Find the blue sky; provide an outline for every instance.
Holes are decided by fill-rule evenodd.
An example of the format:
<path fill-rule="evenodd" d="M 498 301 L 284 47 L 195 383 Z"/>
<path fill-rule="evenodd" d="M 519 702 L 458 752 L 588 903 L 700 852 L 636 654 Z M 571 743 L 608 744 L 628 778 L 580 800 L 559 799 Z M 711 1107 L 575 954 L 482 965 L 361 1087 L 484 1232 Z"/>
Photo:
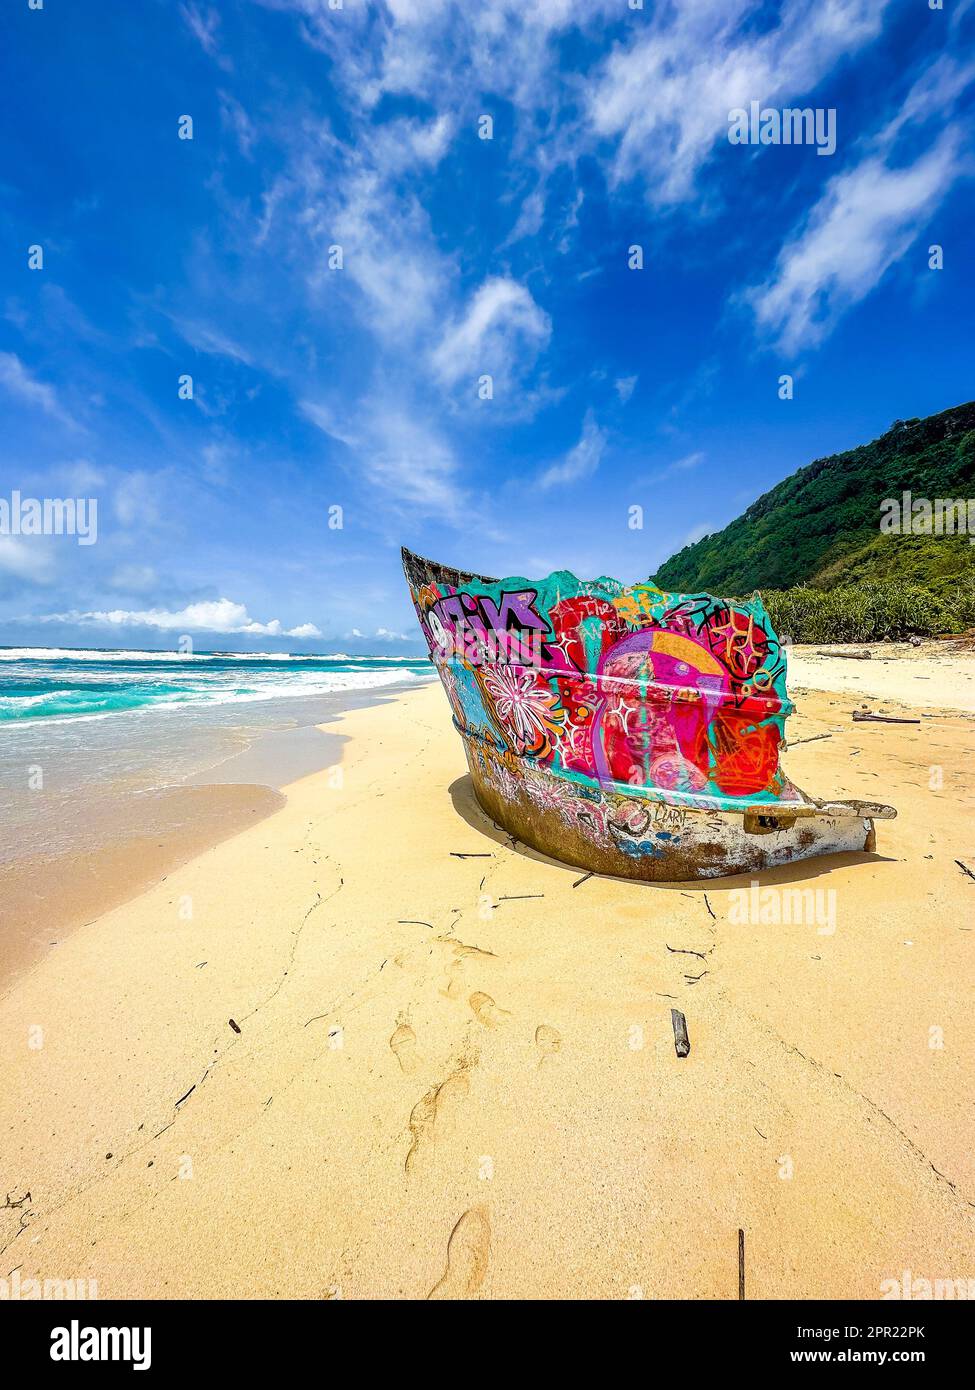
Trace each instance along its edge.
<path fill-rule="evenodd" d="M 0 184 L 1 496 L 98 498 L 98 543 L 81 547 L 73 537 L 0 535 L 0 643 L 164 648 L 188 632 L 198 647 L 395 652 L 420 649 L 397 555 L 401 543 L 448 562 L 497 575 L 562 568 L 636 581 L 691 539 L 724 525 L 769 486 L 812 459 L 870 440 L 896 419 L 927 414 L 971 398 L 973 104 L 975 8 L 966 0 L 933 10 L 921 0 L 729 0 L 629 5 L 637 0 L 498 0 L 476 5 L 419 0 L 136 0 L 125 3 L 10 0 L 2 77 L 8 110 Z M 728 112 L 756 100 L 764 107 L 836 108 L 836 147 L 730 144 Z M 780 374 L 795 377 L 794 400 L 779 399 Z M 944 269 L 929 269 L 929 245 L 944 247 Z M 643 247 L 643 270 L 627 267 L 630 246 Z M 28 268 L 28 247 L 40 245 L 44 268 Z M 631 506 L 644 508 L 643 530 L 628 527 Z M 178 398 L 182 375 L 193 376 L 193 399 Z M 192 116 L 193 140 L 177 137 L 185 115 Z"/>

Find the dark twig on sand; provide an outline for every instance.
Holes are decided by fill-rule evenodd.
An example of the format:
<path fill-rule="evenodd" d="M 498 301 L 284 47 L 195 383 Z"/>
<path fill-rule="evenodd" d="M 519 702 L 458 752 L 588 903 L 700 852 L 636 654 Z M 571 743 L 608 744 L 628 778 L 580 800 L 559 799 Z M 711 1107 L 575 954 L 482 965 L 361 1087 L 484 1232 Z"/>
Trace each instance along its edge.
<path fill-rule="evenodd" d="M 703 952 L 687 948 L 674 948 L 665 942 L 666 949 L 670 952 L 680 954 L 688 954 L 704 960 L 710 952 Z"/>
<path fill-rule="evenodd" d="M 975 872 L 959 859 L 954 861 L 970 879 L 975 880 Z"/>
<path fill-rule="evenodd" d="M 593 876 L 592 872 L 589 872 L 573 882 L 571 886 L 575 888 L 585 882 Z"/>
<path fill-rule="evenodd" d="M 738 1258 L 739 1280 L 739 1300 L 744 1300 L 745 1296 L 745 1238 L 743 1229 L 739 1228 L 738 1235 Z"/>
<path fill-rule="evenodd" d="M 490 852 L 450 852 L 450 856 L 462 859 L 481 857 L 494 857 Z"/>
<path fill-rule="evenodd" d="M 896 724 L 921 724 L 921 719 L 913 718 L 886 716 L 856 710 L 852 712 L 852 717 L 855 722 L 878 722 Z"/>
<path fill-rule="evenodd" d="M 690 1045 L 685 1015 L 681 1011 L 671 1008 L 671 1014 L 675 1043 L 675 1049 L 678 1057 L 683 1058 L 688 1057 L 690 1050 Z"/>
<path fill-rule="evenodd" d="M 833 736 L 830 732 L 821 734 L 802 739 L 794 740 L 788 744 L 788 748 L 793 748 L 802 744 L 814 741 L 819 741 L 824 739 L 828 739 Z"/>
<path fill-rule="evenodd" d="M 715 914 L 711 908 L 707 894 L 705 893 L 703 896 L 705 905 L 712 919 L 716 920 Z"/>

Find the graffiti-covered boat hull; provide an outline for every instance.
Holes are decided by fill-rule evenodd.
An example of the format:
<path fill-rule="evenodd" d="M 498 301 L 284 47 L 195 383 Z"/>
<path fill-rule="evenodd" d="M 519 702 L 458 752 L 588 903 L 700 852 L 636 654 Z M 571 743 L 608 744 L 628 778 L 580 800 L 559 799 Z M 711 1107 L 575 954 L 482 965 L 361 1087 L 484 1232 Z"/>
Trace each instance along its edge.
<path fill-rule="evenodd" d="M 792 709 L 785 690 L 785 656 L 759 599 L 740 604 L 703 595 L 668 595 L 649 583 L 628 588 L 609 578 L 583 584 L 565 571 L 536 582 L 517 577 L 500 581 L 447 568 L 403 550 L 404 567 L 418 615 L 465 747 L 475 795 L 484 812 L 518 840 L 558 860 L 595 872 L 647 880 L 674 881 L 755 872 L 810 856 L 875 849 L 874 820 L 894 817 L 894 809 L 873 803 L 818 801 L 794 786 L 778 766 L 785 720 Z"/>

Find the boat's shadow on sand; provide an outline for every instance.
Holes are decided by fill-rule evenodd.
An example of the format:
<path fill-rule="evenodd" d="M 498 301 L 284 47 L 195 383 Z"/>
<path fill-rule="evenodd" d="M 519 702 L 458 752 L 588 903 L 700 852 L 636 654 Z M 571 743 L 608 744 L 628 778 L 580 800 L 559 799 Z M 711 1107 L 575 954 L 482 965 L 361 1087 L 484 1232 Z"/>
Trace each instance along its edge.
<path fill-rule="evenodd" d="M 892 857 L 868 852 L 836 853 L 808 858 L 773 868 L 727 876 L 675 881 L 649 881 L 611 876 L 583 870 L 535 850 L 506 831 L 484 812 L 476 800 L 470 775 L 466 774 L 456 779 L 448 789 L 456 812 L 473 830 L 495 843 L 512 849 L 524 858 L 553 866 L 578 879 L 580 874 L 615 881 L 637 884 L 649 888 L 704 892 L 711 888 L 740 885 L 754 881 L 761 885 L 773 885 L 805 881 L 857 864 L 873 865 L 899 862 Z"/>

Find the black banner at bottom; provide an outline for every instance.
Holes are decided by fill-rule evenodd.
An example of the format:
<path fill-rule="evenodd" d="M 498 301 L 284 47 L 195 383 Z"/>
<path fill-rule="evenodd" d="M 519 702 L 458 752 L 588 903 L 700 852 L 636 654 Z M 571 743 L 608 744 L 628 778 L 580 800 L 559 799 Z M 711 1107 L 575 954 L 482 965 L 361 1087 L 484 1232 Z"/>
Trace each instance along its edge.
<path fill-rule="evenodd" d="M 281 1367 L 282 1358 L 329 1355 L 351 1344 L 321 1340 L 369 1329 L 381 1307 L 383 1319 L 397 1315 L 390 1303 L 202 1302 L 9 1302 L 0 1306 L 8 1347 L 16 1346 L 20 1374 L 49 1367 L 69 1380 L 80 1370 L 174 1376 L 195 1368 L 250 1375 Z M 639 1307 L 618 1310 L 611 1331 L 641 1337 L 642 1355 L 653 1370 L 782 1370 L 794 1365 L 950 1366 L 962 1354 L 968 1320 L 953 1302 L 870 1303 L 832 1302 L 641 1302 Z M 578 1355 L 578 1339 L 570 1335 L 562 1343 L 545 1341 L 547 1364 Z M 371 1339 L 369 1373 L 375 1374 L 374 1352 L 385 1344 L 391 1360 L 403 1357 L 400 1339 Z M 445 1323 L 442 1310 L 412 1315 L 436 1320 L 436 1335 L 465 1332 L 462 1324 Z"/>

